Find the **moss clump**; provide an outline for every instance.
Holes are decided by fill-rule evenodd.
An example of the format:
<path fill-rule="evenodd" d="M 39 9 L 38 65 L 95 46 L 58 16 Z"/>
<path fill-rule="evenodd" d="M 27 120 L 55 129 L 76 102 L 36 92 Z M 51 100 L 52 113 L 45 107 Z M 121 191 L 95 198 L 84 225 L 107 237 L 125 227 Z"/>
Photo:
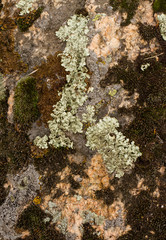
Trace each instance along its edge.
<path fill-rule="evenodd" d="M 134 0 L 136 1 L 130 0 L 110 0 L 110 4 L 116 12 L 116 10 L 119 10 L 121 13 L 126 12 L 127 12 L 127 19 L 122 24 L 122 25 L 126 25 L 130 24 L 130 21 L 133 17 L 138 6 L 139 2 L 139 0 Z"/>
<path fill-rule="evenodd" d="M 11 173 L 15 174 L 17 170 L 24 166 L 26 164 L 30 157 L 30 151 L 28 143 L 28 138 L 26 134 L 22 132 L 17 132 L 14 127 L 14 126 L 8 123 L 7 118 L 7 109 L 8 111 L 7 99 L 8 95 L 2 100 L 0 102 L 0 173 L 1 171 L 0 178 L 0 203 L 1 205 L 4 201 L 8 190 L 3 187 L 3 186 L 6 181 L 6 175 L 7 173 Z"/>
<path fill-rule="evenodd" d="M 164 0 L 155 0 L 153 4 L 154 13 L 155 12 L 162 12 L 166 13 L 166 1 Z"/>
<path fill-rule="evenodd" d="M 30 124 L 34 121 L 39 117 L 39 111 L 37 106 L 38 100 L 38 93 L 36 89 L 36 82 L 34 78 L 30 77 L 25 77 L 27 78 L 22 78 L 18 84 L 17 85 L 15 90 L 14 103 L 14 118 L 15 122 L 22 125 L 25 124 L 25 126 Z"/>
<path fill-rule="evenodd" d="M 156 137 L 156 132 L 159 132 L 161 129 L 162 120 L 166 118 L 166 110 L 164 106 L 160 108 L 155 107 L 143 108 L 139 109 L 135 109 L 135 113 L 136 117 L 134 121 L 131 124 L 128 129 L 125 133 L 126 134 L 134 139 L 141 147 L 141 148 L 145 149 L 146 144 L 147 144 L 150 142 L 155 141 Z M 145 157 L 144 155 L 143 153 L 143 157 Z"/>
<path fill-rule="evenodd" d="M 65 237 L 60 233 L 53 228 L 55 227 L 50 226 L 46 223 L 44 223 L 44 219 L 47 215 L 40 209 L 40 207 L 33 204 L 31 204 L 28 208 L 27 207 L 18 220 L 16 227 L 18 231 L 24 230 L 22 229 L 29 230 L 30 233 L 32 238 L 29 239 L 48 240 L 52 240 L 56 239 L 61 240 L 65 240 Z"/>
<path fill-rule="evenodd" d="M 35 20 L 39 18 L 44 8 L 45 7 L 41 7 L 36 10 L 34 10 L 30 13 L 23 16 L 19 16 L 16 21 L 17 24 L 20 30 L 23 32 L 27 31 L 29 28 L 30 27 L 32 26 Z"/>

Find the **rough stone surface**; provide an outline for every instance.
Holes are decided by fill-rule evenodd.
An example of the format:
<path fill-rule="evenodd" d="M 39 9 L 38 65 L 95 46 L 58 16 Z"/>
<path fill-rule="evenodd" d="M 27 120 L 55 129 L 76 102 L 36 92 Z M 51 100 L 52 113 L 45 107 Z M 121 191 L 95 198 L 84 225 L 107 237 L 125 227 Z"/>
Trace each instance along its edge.
<path fill-rule="evenodd" d="M 14 176 L 8 176 L 8 179 L 10 187 L 10 191 L 5 201 L 1 207 L 0 205 L 0 215 L 1 219 L 0 224 L 0 234 L 6 239 L 12 239 L 10 240 L 16 239 L 19 235 L 15 233 L 14 228 L 15 225 L 17 221 L 19 215 L 28 203 L 35 197 L 36 193 L 36 191 L 40 189 L 39 180 L 39 175 L 35 170 L 34 166 L 33 165 L 29 165 L 27 169 L 18 174 Z"/>

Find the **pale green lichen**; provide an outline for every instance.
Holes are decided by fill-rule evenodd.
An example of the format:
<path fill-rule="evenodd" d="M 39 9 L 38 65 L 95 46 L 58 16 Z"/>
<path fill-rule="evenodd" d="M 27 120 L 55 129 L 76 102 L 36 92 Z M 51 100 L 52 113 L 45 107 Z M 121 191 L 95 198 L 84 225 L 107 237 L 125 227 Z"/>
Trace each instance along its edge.
<path fill-rule="evenodd" d="M 102 225 L 104 223 L 105 219 L 105 217 L 103 216 L 99 216 L 93 212 L 89 211 L 83 211 L 81 215 L 82 215 L 83 221 L 83 223 L 89 223 L 98 225 Z"/>
<path fill-rule="evenodd" d="M 107 169 L 109 173 L 115 173 L 115 176 L 120 178 L 124 175 L 125 171 L 130 169 L 133 167 L 136 160 L 141 154 L 138 147 L 133 142 L 129 143 L 129 139 L 126 139 L 124 135 L 116 129 L 119 125 L 118 120 L 114 118 L 105 117 L 95 125 L 96 120 L 94 117 L 97 106 L 87 106 L 87 112 L 82 114 L 82 120 L 77 116 L 78 108 L 83 105 L 87 98 L 87 92 L 85 79 L 90 77 L 88 76 L 85 60 L 89 53 L 86 47 L 88 40 L 86 35 L 88 32 L 88 26 L 87 28 L 88 19 L 82 16 L 74 15 L 67 23 L 67 25 L 61 27 L 57 33 L 56 33 L 59 38 L 66 41 L 66 47 L 63 53 L 61 54 L 62 58 L 62 64 L 69 73 L 67 76 L 67 83 L 59 95 L 61 95 L 61 99 L 54 107 L 52 115 L 53 119 L 54 120 L 48 121 L 50 132 L 49 138 L 48 136 L 41 137 L 37 137 L 34 142 L 38 146 L 41 148 L 48 148 L 48 144 L 49 144 L 56 148 L 61 147 L 66 147 L 73 148 L 73 144 L 70 139 L 66 136 L 66 132 L 79 133 L 83 133 L 83 123 L 91 124 L 86 131 L 87 142 L 86 146 L 93 150 L 97 150 L 102 156 Z M 109 94 L 113 97 L 116 93 L 115 90 Z"/>
<path fill-rule="evenodd" d="M 67 218 L 63 218 L 59 225 L 58 226 L 59 230 L 65 235 L 67 231 L 67 229 L 68 223 Z"/>
<path fill-rule="evenodd" d="M 92 124 L 96 122 L 96 119 L 94 118 L 95 114 L 95 107 L 90 105 L 89 104 L 86 108 L 86 110 L 87 112 L 82 114 L 82 122 L 84 123 L 88 123 Z"/>
<path fill-rule="evenodd" d="M 159 22 L 160 31 L 162 36 L 165 41 L 166 41 L 166 14 L 165 14 L 161 13 L 163 14 L 157 16 L 157 18 Z"/>
<path fill-rule="evenodd" d="M 82 16 L 74 15 L 68 20 L 67 25 L 63 26 L 59 30 L 56 34 L 59 38 L 67 41 L 66 46 L 64 51 L 61 55 L 62 60 L 62 64 L 69 73 L 66 78 L 67 79 L 67 83 L 60 94 L 61 98 L 59 102 L 54 106 L 53 112 L 51 115 L 54 120 L 48 121 L 50 132 L 49 139 L 48 143 L 56 148 L 61 147 L 66 147 L 73 148 L 73 144 L 70 139 L 66 136 L 65 132 L 69 131 L 73 133 L 82 133 L 83 124 L 78 116 L 76 115 L 79 107 L 87 100 L 86 87 L 85 79 L 90 77 L 87 73 L 86 62 L 85 63 L 86 57 L 90 54 L 86 46 L 89 38 L 85 35 L 88 33 L 88 29 L 87 25 L 88 19 Z M 35 140 L 35 144 L 41 148 L 45 147 L 48 148 L 48 146 L 45 135 L 43 138 L 37 137 Z"/>
<path fill-rule="evenodd" d="M 16 5 L 16 7 L 21 9 L 20 15 L 23 15 L 29 13 L 32 9 L 33 11 L 33 3 L 37 1 L 35 0 L 20 0 Z"/>
<path fill-rule="evenodd" d="M 120 127 L 119 126 L 118 120 L 115 118 L 110 118 L 108 115 L 101 120 L 101 118 L 98 123 L 88 128 L 86 134 L 87 140 L 87 144 L 85 144 L 93 150 L 97 150 L 102 156 L 107 170 L 110 174 L 115 173 L 115 176 L 119 178 L 123 176 L 126 170 L 127 170 L 131 169 L 134 165 L 134 163 L 139 156 L 141 156 L 141 154 L 139 150 L 139 147 L 135 146 L 134 142 L 129 143 L 129 139 L 126 139 L 124 135 L 120 132 L 118 132 L 116 128 Z"/>
<path fill-rule="evenodd" d="M 35 138 L 34 143 L 35 145 L 40 146 L 41 149 L 45 149 L 48 148 L 47 142 L 48 140 L 48 138 L 45 134 L 45 136 L 41 138 L 38 136 Z"/>
<path fill-rule="evenodd" d="M 61 211 L 56 204 L 56 203 L 49 201 L 48 205 L 48 209 L 45 210 L 45 213 L 50 214 L 52 217 L 52 223 L 57 223 L 60 219 L 61 221 Z M 50 221 L 50 219 L 51 218 L 47 217 L 43 220 L 46 222 Z"/>

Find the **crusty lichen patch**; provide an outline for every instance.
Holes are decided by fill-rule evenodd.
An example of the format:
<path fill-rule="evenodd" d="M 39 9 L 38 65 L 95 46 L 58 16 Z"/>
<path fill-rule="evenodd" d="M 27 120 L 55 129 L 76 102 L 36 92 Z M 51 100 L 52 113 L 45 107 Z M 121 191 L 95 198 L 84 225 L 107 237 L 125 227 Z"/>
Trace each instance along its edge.
<path fill-rule="evenodd" d="M 98 19 L 94 21 L 95 29 L 94 33 L 96 32 L 89 46 L 90 50 L 94 51 L 98 58 L 103 56 L 110 65 L 111 68 L 118 63 L 122 56 L 127 56 L 128 60 L 133 61 L 137 58 L 139 54 L 151 53 L 155 53 L 159 49 L 159 45 L 156 39 L 154 37 L 150 42 L 148 46 L 147 42 L 140 36 L 139 32 L 138 23 L 146 24 L 151 26 L 155 26 L 156 24 L 153 16 L 153 12 L 152 7 L 150 2 L 148 1 L 143 2 L 141 1 L 137 9 L 135 14 L 132 19 L 130 25 L 121 27 L 122 19 L 122 14 L 118 11 L 113 12 L 109 15 L 97 14 L 99 15 Z M 96 13 L 87 8 L 89 13 L 93 14 L 93 20 L 95 19 Z"/>
<path fill-rule="evenodd" d="M 44 210 L 48 209 L 50 212 L 49 206 L 51 206 L 50 201 L 52 201 L 55 205 L 56 211 L 60 212 L 59 213 L 59 217 L 54 216 L 52 217 L 56 217 L 55 224 L 56 222 L 56 228 L 61 231 L 61 224 L 65 218 L 67 222 L 66 232 L 71 233 L 76 235 L 76 239 L 81 240 L 83 232 L 83 224 L 89 222 L 95 230 L 95 232 L 98 232 L 105 240 L 114 239 L 125 233 L 130 229 L 129 225 L 125 226 L 125 218 L 126 214 L 124 204 L 120 198 L 107 204 L 101 199 L 96 199 L 95 192 L 98 190 L 105 189 L 109 188 L 113 195 L 114 187 L 110 185 L 108 175 L 104 166 L 103 161 L 100 155 L 95 155 L 91 160 L 91 165 L 85 171 L 89 178 L 83 178 L 78 174 L 75 175 L 71 173 L 70 167 L 67 166 L 63 171 L 59 172 L 62 181 L 53 188 L 51 194 L 44 197 L 42 202 L 41 207 Z M 80 187 L 77 189 L 75 189 L 75 196 L 70 196 L 71 185 L 65 180 L 67 176 L 72 174 L 74 181 L 79 181 Z M 64 193 L 58 198 L 54 198 L 55 194 L 58 190 L 59 189 Z M 69 155 L 70 162 L 73 163 L 73 155 Z"/>

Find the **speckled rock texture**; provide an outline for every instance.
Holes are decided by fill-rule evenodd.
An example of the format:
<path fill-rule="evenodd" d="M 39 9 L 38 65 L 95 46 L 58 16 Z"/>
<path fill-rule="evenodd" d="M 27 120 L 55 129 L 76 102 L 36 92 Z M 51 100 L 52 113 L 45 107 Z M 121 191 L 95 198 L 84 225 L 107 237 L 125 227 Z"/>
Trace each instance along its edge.
<path fill-rule="evenodd" d="M 166 169 L 165 144 L 166 136 L 166 80 L 166 43 L 161 35 L 157 15 L 165 12 L 163 0 L 115 0 L 114 3 L 110 0 L 34 0 L 33 9 L 29 14 L 19 16 L 20 10 L 15 6 L 20 0 L 1 0 L 0 5 L 0 73 L 4 84 L 3 91 L 5 95 L 0 101 L 0 219 L 0 240 L 88 240 L 123 240 L 127 239 L 138 240 L 144 239 L 159 240 L 166 240 Z M 66 83 L 66 77 L 67 73 L 61 64 L 61 59 L 59 55 L 65 49 L 66 43 L 57 37 L 56 32 L 75 14 L 81 14 L 88 17 L 88 43 L 89 55 L 86 60 L 86 65 L 90 78 L 86 80 L 88 98 L 78 110 L 77 116 L 81 118 L 88 105 L 95 106 L 95 117 L 97 122 L 105 116 L 114 117 L 118 120 L 120 125 L 119 130 L 139 147 L 142 154 L 137 160 L 134 168 L 119 179 L 113 174 L 108 173 L 101 155 L 86 146 L 86 132 L 88 125 L 84 124 L 83 133 L 73 134 L 67 131 L 66 135 L 73 141 L 74 149 L 56 148 L 41 149 L 34 145 L 34 139 L 38 136 L 49 135 L 48 120 L 52 119 L 51 114 L 53 107 L 60 99 L 59 95 Z M 37 120 L 29 124 L 21 124 L 15 121 L 14 110 L 16 88 L 22 77 L 32 76 L 36 81 L 36 90 L 38 94 L 38 102 L 39 116 Z M 158 6 L 158 11 L 153 6 Z"/>

